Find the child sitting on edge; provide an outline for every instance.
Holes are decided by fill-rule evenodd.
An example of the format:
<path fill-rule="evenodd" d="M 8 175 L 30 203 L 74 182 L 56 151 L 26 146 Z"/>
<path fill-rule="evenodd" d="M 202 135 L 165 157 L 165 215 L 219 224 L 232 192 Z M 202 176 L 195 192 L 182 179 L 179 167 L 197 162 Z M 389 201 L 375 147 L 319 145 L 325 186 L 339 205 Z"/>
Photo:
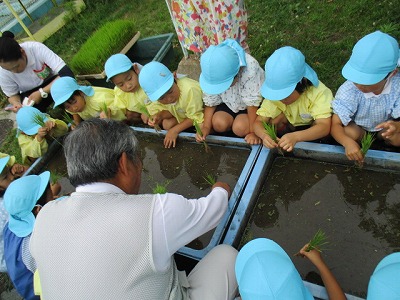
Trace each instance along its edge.
<path fill-rule="evenodd" d="M 397 41 L 388 34 L 377 31 L 365 36 L 357 42 L 353 49 L 351 57 L 342 70 L 342 74 L 347 80 L 338 90 L 332 103 L 333 113 L 331 134 L 337 142 L 344 146 L 347 159 L 360 162 L 364 159 L 359 144 L 366 132 L 378 132 L 377 137 L 382 139 L 389 144 L 400 146 L 398 134 L 393 134 L 394 130 L 387 121 L 391 120 L 395 123 L 400 116 L 400 76 L 397 72 L 397 67 L 399 56 L 399 46 Z"/>
<path fill-rule="evenodd" d="M 126 118 L 124 112 L 120 109 L 114 107 L 114 94 L 113 90 L 107 88 L 87 86 L 79 85 L 75 79 L 71 77 L 62 77 L 56 80 L 55 80 L 51 87 L 51 94 L 55 103 L 54 107 L 63 104 L 66 111 L 74 116 L 73 117 L 75 127 L 83 120 L 95 117 L 106 118 L 110 118 L 116 120 L 125 120 Z"/>
<path fill-rule="evenodd" d="M 274 241 L 266 238 L 257 238 L 245 244 L 238 254 L 235 265 L 235 272 L 238 283 L 241 300 L 271 299 L 294 300 L 314 300 L 313 296 L 304 284 L 301 277 L 287 253 Z M 306 252 L 307 244 L 300 251 L 301 256 L 308 258 L 315 266 L 319 271 L 328 294 L 329 299 L 340 300 L 346 300 L 346 297 L 333 274 L 323 260 L 319 251 L 315 249 Z"/>
<path fill-rule="evenodd" d="M 4 194 L 4 206 L 9 215 L 9 220 L 4 229 L 4 253 L 8 273 L 13 284 L 19 294 L 25 299 L 32 300 L 41 298 L 34 296 L 33 283 L 33 275 L 36 269 L 36 264 L 30 252 L 29 247 L 30 238 L 34 227 L 35 219 L 41 208 L 54 198 L 50 186 L 50 174 L 47 170 L 39 175 L 27 175 L 12 182 Z"/>
<path fill-rule="evenodd" d="M 38 158 L 45 154 L 48 149 L 48 142 L 52 142 L 54 138 L 62 136 L 68 132 L 68 127 L 66 123 L 60 120 L 51 118 L 37 109 L 33 107 L 26 106 L 19 109 L 16 116 L 17 125 L 20 132 L 18 136 L 18 142 L 21 149 L 22 162 L 29 165 Z"/>
<path fill-rule="evenodd" d="M 240 137 L 244 137 L 246 142 L 250 144 L 260 144 L 260 139 L 254 134 L 253 124 L 256 118 L 256 112 L 262 100 L 259 90 L 264 79 L 264 73 L 258 62 L 251 56 L 245 52 L 243 48 L 234 40 L 229 39 L 216 46 L 210 46 L 201 56 L 200 60 L 201 72 L 199 80 L 201 88 L 204 93 L 204 101 L 205 105 L 204 114 L 204 122 L 201 127 L 203 135 L 197 135 L 196 140 L 200 142 L 205 140 L 206 136 L 213 130 L 219 133 L 227 132 L 232 130 L 235 135 Z"/>
<path fill-rule="evenodd" d="M 315 140 L 326 136 L 330 133 L 331 119 L 331 102 L 333 98 L 332 92 L 323 83 L 319 81 L 316 73 L 305 61 L 304 55 L 298 50 L 292 47 L 286 46 L 275 51 L 267 60 L 265 66 L 265 81 L 262 86 L 261 93 L 265 99 L 260 108 L 256 111 L 258 116 L 254 125 L 254 129 L 257 136 L 261 138 L 264 146 L 271 149 L 277 147 L 279 147 L 286 151 L 292 151 L 297 142 Z M 267 134 L 262 122 L 273 124 L 278 130 L 278 136 L 283 135 L 276 142 Z"/>
<path fill-rule="evenodd" d="M 149 113 L 152 117 L 152 121 L 149 120 L 149 125 L 159 124 L 167 131 L 164 141 L 165 148 L 175 147 L 178 134 L 184 130 L 193 126 L 195 120 L 198 124 L 202 124 L 204 118 L 203 109 L 202 92 L 198 82 L 186 77 L 178 78 L 172 74 L 166 66 L 156 61 L 152 61 L 144 66 L 139 74 L 139 82 L 151 101 L 158 101 L 148 106 Z"/>
<path fill-rule="evenodd" d="M 130 59 L 125 54 L 114 54 L 105 62 L 105 72 L 107 77 L 107 81 L 112 81 L 115 85 L 114 92 L 115 96 L 114 107 L 124 110 L 128 123 L 133 124 L 143 123 L 148 124 L 148 116 L 142 112 L 147 110 L 146 106 L 151 103 L 143 89 L 139 86 L 138 75 L 142 66 L 136 63 L 132 63 Z"/>

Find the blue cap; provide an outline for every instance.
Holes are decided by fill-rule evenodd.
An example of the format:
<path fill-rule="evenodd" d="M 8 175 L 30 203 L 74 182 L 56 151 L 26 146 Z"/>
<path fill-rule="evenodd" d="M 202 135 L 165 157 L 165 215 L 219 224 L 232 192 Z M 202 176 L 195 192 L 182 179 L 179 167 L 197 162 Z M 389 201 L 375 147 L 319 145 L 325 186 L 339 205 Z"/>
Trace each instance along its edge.
<path fill-rule="evenodd" d="M 400 252 L 396 252 L 389 255 L 382 259 L 375 269 L 371 277 L 369 282 L 367 296 L 367 300 L 382 300 L 380 299 L 391 300 L 400 299 Z"/>
<path fill-rule="evenodd" d="M 397 65 L 399 57 L 399 46 L 397 41 L 389 35 L 380 31 L 376 31 L 365 36 L 356 43 L 353 49 L 352 54 L 349 60 L 342 69 L 342 74 L 346 79 L 358 84 L 367 85 L 376 84 L 385 78 L 390 72 L 394 71 Z"/>
<path fill-rule="evenodd" d="M 33 135 L 38 133 L 38 131 L 41 127 L 40 125 L 36 123 L 34 119 L 36 115 L 40 115 L 44 117 L 43 118 L 44 122 L 48 121 L 47 115 L 41 112 L 37 109 L 33 107 L 27 106 L 26 106 L 19 109 L 16 115 L 16 119 L 18 127 L 18 129 L 28 135 Z"/>
<path fill-rule="evenodd" d="M 75 79 L 71 77 L 65 76 L 67 77 L 62 77 L 54 81 L 51 87 L 50 92 L 53 99 L 55 103 L 54 107 L 58 106 L 58 105 L 62 104 L 68 100 L 77 89 L 81 91 L 88 96 L 93 96 L 94 92 L 93 87 L 89 86 L 85 86 L 79 85 Z"/>
<path fill-rule="evenodd" d="M 131 61 L 126 55 L 119 53 L 120 54 L 111 55 L 113 56 L 109 57 L 105 64 L 105 73 L 107 77 L 106 82 L 110 81 L 110 79 L 116 75 L 120 74 L 127 71 L 131 69 L 133 65 Z"/>
<path fill-rule="evenodd" d="M 263 97 L 269 100 L 278 101 L 282 100 L 289 96 L 295 89 L 297 84 L 301 81 L 303 77 L 307 78 L 315 86 L 319 85 L 318 77 L 316 73 L 305 61 L 305 57 L 299 50 L 289 46 L 285 46 L 276 50 L 267 60 L 265 66 L 265 80 L 260 91 Z"/>
<path fill-rule="evenodd" d="M 38 175 L 32 175 L 24 176 L 12 182 L 5 191 L 4 198 L 4 206 L 10 216 L 9 219 L 9 228 L 17 237 L 26 237 L 32 232 L 35 221 L 35 217 L 32 210 L 45 191 L 50 179 L 50 172 L 46 171 Z"/>
<path fill-rule="evenodd" d="M 2 173 L 5 167 L 9 161 L 10 160 L 10 156 L 6 156 L 2 158 L 0 158 L 0 174 Z"/>
<path fill-rule="evenodd" d="M 156 101 L 168 91 L 172 86 L 174 82 L 174 77 L 170 70 L 166 66 L 161 63 L 156 61 L 152 61 L 144 66 L 141 70 L 139 74 L 139 83 L 151 101 Z"/>
<path fill-rule="evenodd" d="M 246 66 L 245 51 L 235 40 L 229 39 L 216 46 L 212 45 L 201 55 L 200 59 L 201 73 L 199 79 L 199 81 L 201 88 L 205 93 L 213 95 L 222 93 L 229 89 L 235 77 L 238 73 L 241 66 Z"/>
<path fill-rule="evenodd" d="M 267 299 L 272 300 L 314 300 L 313 296 L 305 286 L 299 274 L 291 260 L 285 251 L 275 242 L 269 239 L 263 238 L 259 238 L 249 242 L 239 251 L 235 265 L 235 271 L 238 283 L 240 294 L 243 300 Z"/>

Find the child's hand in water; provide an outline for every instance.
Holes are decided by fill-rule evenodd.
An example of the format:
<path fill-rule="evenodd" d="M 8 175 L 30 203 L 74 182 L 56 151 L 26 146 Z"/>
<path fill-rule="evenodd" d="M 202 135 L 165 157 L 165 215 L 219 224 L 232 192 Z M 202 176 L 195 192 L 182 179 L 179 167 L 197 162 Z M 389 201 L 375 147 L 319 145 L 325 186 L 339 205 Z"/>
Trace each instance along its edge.
<path fill-rule="evenodd" d="M 167 148 L 175 147 L 176 146 L 176 142 L 178 135 L 174 130 L 170 129 L 167 133 L 164 140 L 164 147 Z"/>

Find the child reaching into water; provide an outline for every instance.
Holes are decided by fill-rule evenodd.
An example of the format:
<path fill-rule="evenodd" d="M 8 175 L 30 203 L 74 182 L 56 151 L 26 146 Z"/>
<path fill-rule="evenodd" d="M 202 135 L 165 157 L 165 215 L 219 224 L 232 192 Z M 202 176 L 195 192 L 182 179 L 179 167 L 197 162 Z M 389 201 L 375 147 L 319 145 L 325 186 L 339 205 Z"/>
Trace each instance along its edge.
<path fill-rule="evenodd" d="M 184 130 L 193 126 L 195 120 L 198 124 L 202 124 L 204 118 L 203 109 L 202 92 L 198 82 L 189 78 L 185 77 L 178 78 L 172 74 L 170 70 L 163 64 L 155 61 L 152 61 L 144 66 L 139 74 L 139 82 L 151 101 L 158 101 L 147 107 L 153 121 L 149 121 L 150 126 L 156 124 L 161 125 L 167 132 L 164 141 L 165 148 L 175 147 L 178 134 Z"/>
<path fill-rule="evenodd" d="M 245 138 L 246 142 L 250 144 L 260 144 L 260 139 L 254 134 L 253 124 L 256 118 L 256 112 L 261 102 L 262 98 L 259 92 L 261 86 L 264 79 L 264 73 L 258 62 L 251 56 L 245 52 L 243 48 L 234 40 L 229 39 L 216 46 L 210 46 L 202 55 L 200 59 L 201 72 L 199 81 L 204 94 L 204 122 L 201 126 L 202 136 L 198 134 L 195 136 L 198 142 L 204 141 L 208 134 L 213 131 L 220 133 L 231 131 L 237 136 Z"/>
<path fill-rule="evenodd" d="M 261 89 L 261 94 L 265 99 L 260 107 L 257 111 L 257 118 L 254 125 L 255 134 L 262 139 L 264 147 L 271 148 L 279 147 L 286 151 L 292 151 L 297 142 L 306 141 L 310 141 L 322 138 L 328 135 L 330 131 L 331 121 L 331 102 L 333 98 L 332 92 L 323 83 L 319 81 L 316 73 L 305 61 L 304 55 L 298 50 L 292 47 L 286 46 L 275 51 L 267 60 L 265 66 L 265 80 Z M 266 132 L 262 122 L 273 124 L 278 130 L 278 136 L 281 136 L 276 143 Z"/>
<path fill-rule="evenodd" d="M 51 118 L 37 109 L 33 107 L 26 106 L 19 109 L 16 116 L 16 119 L 19 132 L 18 137 L 18 142 L 21 149 L 22 161 L 25 164 L 30 164 L 47 152 L 48 148 L 48 142 L 51 142 L 55 138 L 62 136 L 68 132 L 68 127 L 66 123 L 60 120 Z M 42 121 L 44 122 L 37 122 Z"/>
<path fill-rule="evenodd" d="M 128 123 L 134 124 L 141 123 L 148 124 L 148 116 L 142 112 L 151 102 L 144 91 L 139 84 L 138 75 L 142 66 L 136 63 L 132 63 L 130 59 L 125 55 L 120 53 L 111 56 L 105 63 L 105 72 L 107 77 L 107 81 L 112 81 L 115 85 L 114 92 L 115 96 L 115 100 L 114 104 L 116 108 L 122 109 L 125 113 Z"/>
<path fill-rule="evenodd" d="M 126 118 L 124 112 L 120 109 L 114 107 L 114 94 L 113 90 L 105 88 L 79 85 L 75 79 L 71 77 L 62 77 L 56 80 L 55 80 L 51 87 L 51 93 L 55 103 L 54 108 L 62 104 L 68 113 L 72 114 L 75 126 L 76 126 L 83 120 L 95 117 L 110 118 L 116 120 L 125 120 Z M 107 111 L 107 112 L 102 111 L 105 106 Z"/>
<path fill-rule="evenodd" d="M 362 162 L 364 158 L 359 143 L 366 132 L 378 132 L 377 137 L 392 145 L 400 146 L 400 140 L 395 129 L 399 125 L 397 120 L 400 116 L 400 76 L 397 70 L 399 55 L 399 46 L 397 41 L 388 34 L 377 31 L 365 36 L 357 42 L 353 49 L 351 57 L 342 70 L 342 74 L 347 80 L 338 90 L 332 103 L 333 113 L 331 134 L 337 142 L 344 146 L 347 159 Z"/>

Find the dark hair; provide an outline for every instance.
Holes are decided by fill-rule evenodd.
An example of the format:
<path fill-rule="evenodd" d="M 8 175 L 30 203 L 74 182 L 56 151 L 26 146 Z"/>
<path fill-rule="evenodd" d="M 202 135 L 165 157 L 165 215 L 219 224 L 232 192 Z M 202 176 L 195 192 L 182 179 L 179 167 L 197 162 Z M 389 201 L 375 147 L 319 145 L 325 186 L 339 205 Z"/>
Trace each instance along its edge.
<path fill-rule="evenodd" d="M 301 81 L 296 84 L 295 90 L 300 94 L 301 94 L 307 90 L 310 86 L 313 86 L 312 82 L 306 78 L 304 76 Z"/>
<path fill-rule="evenodd" d="M 119 164 L 119 160 L 122 154 L 126 153 L 127 156 L 135 165 L 140 163 L 139 152 L 139 146 L 133 130 L 127 125 L 119 121 L 104 119 L 93 118 L 80 123 L 66 138 L 64 142 L 64 151 L 66 159 L 69 178 L 72 185 L 77 186 L 97 182 L 103 182 L 114 178 L 118 172 Z"/>
<path fill-rule="evenodd" d="M 0 61 L 3 62 L 8 62 L 15 61 L 21 58 L 22 56 L 21 47 L 18 42 L 14 39 L 14 35 L 13 33 L 9 31 L 5 31 L 0 38 Z"/>

